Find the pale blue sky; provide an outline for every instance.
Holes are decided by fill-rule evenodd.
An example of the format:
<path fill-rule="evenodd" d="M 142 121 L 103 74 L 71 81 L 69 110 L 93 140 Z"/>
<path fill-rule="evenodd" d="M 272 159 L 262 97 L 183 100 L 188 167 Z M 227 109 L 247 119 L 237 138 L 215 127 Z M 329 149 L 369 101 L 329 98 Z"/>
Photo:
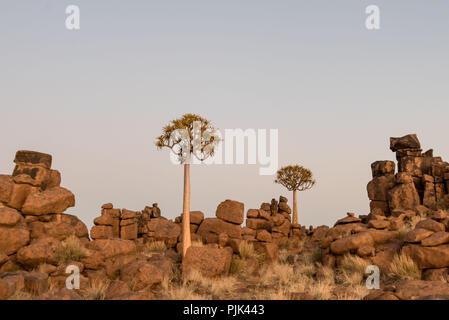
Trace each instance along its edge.
<path fill-rule="evenodd" d="M 118 207 L 140 210 L 147 204 L 158 202 L 165 217 L 174 218 L 182 210 L 182 168 L 172 166 L 167 151 L 158 152 L 152 143 L 166 122 L 187 112 L 198 113 L 210 119 L 219 128 L 279 128 L 279 165 L 298 163 L 309 167 L 316 174 L 317 186 L 299 195 L 300 223 L 308 225 L 330 224 L 350 210 L 362 215 L 368 212 L 366 185 L 370 178 L 370 165 L 374 160 L 395 159 L 390 151 L 388 137 L 417 132 L 424 148 L 434 148 L 436 154 L 449 159 L 448 119 L 449 85 L 449 1 L 335 1 L 329 0 L 297 1 L 90 1 L 0 0 L 0 108 L 2 117 L 0 173 L 12 173 L 14 152 L 20 148 L 52 153 L 55 167 L 63 173 L 63 185 L 75 193 L 78 205 L 68 212 L 76 214 L 88 224 L 100 213 L 100 204 L 111 201 Z M 274 177 L 258 175 L 258 166 L 223 166 L 196 167 L 192 169 L 192 210 L 203 210 L 207 216 L 213 216 L 218 203 L 228 198 L 245 202 L 245 209 L 258 207 L 260 203 L 282 194 L 292 198 L 283 188 L 273 183 Z M 65 30 L 65 7 L 70 4 L 79 5 L 81 10 L 81 31 Z M 365 6 L 377 4 L 381 11 L 381 30 L 369 31 L 364 27 Z"/>

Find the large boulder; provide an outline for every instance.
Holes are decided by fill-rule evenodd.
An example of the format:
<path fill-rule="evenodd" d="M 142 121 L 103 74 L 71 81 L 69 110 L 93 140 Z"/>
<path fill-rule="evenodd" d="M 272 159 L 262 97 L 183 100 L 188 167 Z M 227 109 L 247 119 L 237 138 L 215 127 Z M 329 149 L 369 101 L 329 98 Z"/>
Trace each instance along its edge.
<path fill-rule="evenodd" d="M 169 220 L 164 219 L 160 218 L 154 218 L 147 223 L 149 231 L 154 233 L 153 235 L 155 239 L 160 241 L 164 241 L 168 247 L 172 247 L 176 246 L 177 240 L 181 233 L 181 226 Z"/>
<path fill-rule="evenodd" d="M 383 176 L 379 176 L 375 177 L 369 182 L 367 186 L 368 196 L 370 200 L 377 201 L 388 201 L 388 191 L 395 186 L 395 179 L 394 175 L 385 175 Z"/>
<path fill-rule="evenodd" d="M 417 191 L 413 182 L 409 183 L 398 184 L 394 187 L 388 191 L 388 200 L 389 206 L 391 211 L 398 210 L 412 210 L 416 208 L 420 203 L 420 199 Z"/>
<path fill-rule="evenodd" d="M 0 251 L 3 251 L 5 254 L 10 255 L 15 253 L 21 248 L 25 246 L 29 243 L 30 239 L 30 233 L 28 230 L 21 228 L 9 228 L 0 226 Z"/>
<path fill-rule="evenodd" d="M 0 202 L 8 203 L 10 201 L 14 185 L 14 183 L 12 177 L 8 175 L 0 175 Z"/>
<path fill-rule="evenodd" d="M 386 175 L 391 175 L 395 173 L 395 164 L 393 161 L 389 161 L 385 160 L 386 161 L 377 161 L 371 164 L 372 176 L 375 177 Z"/>
<path fill-rule="evenodd" d="M 256 252 L 260 255 L 265 262 L 270 263 L 275 263 L 279 261 L 279 247 L 278 245 L 274 243 L 260 242 L 253 242 L 254 248 Z"/>
<path fill-rule="evenodd" d="M 49 169 L 51 168 L 52 160 L 52 156 L 48 154 L 38 152 L 34 151 L 22 150 L 20 150 L 16 152 L 16 153 L 14 161 L 16 164 L 22 163 L 20 164 L 25 164 L 33 166 L 39 166 L 44 168 Z"/>
<path fill-rule="evenodd" d="M 278 226 L 276 226 L 272 227 L 272 232 L 277 232 L 283 234 L 284 236 L 288 236 L 289 232 L 290 234 L 291 225 L 290 221 L 286 219 L 283 219 L 282 223 Z"/>
<path fill-rule="evenodd" d="M 403 280 L 396 285 L 395 291 L 395 295 L 404 300 L 411 300 L 436 299 L 440 296 L 445 296 L 445 299 L 449 298 L 449 284 L 441 281 L 434 281 L 412 280 Z"/>
<path fill-rule="evenodd" d="M 417 134 L 411 134 L 401 137 L 391 137 L 390 140 L 390 149 L 394 152 L 404 149 L 419 149 L 421 148 L 420 143 L 416 135 Z"/>
<path fill-rule="evenodd" d="M 432 235 L 435 232 L 426 229 L 420 228 L 415 228 L 415 229 L 407 233 L 407 234 L 404 239 L 404 242 L 417 243 L 422 242 L 420 241 Z"/>
<path fill-rule="evenodd" d="M 75 198 L 72 192 L 64 188 L 60 187 L 54 187 L 41 192 L 36 192 L 29 195 L 26 200 L 22 208 L 22 212 L 25 214 L 36 215 L 43 215 L 51 213 L 63 213 L 66 209 L 75 205 Z"/>
<path fill-rule="evenodd" d="M 211 277 L 225 275 L 229 273 L 232 257 L 232 248 L 228 247 L 224 248 L 202 247 L 189 247 L 182 262 L 182 271 L 187 274 L 194 270 L 199 271 L 204 276 Z"/>
<path fill-rule="evenodd" d="M 271 232 L 273 225 L 274 224 L 270 221 L 264 219 L 252 218 L 248 218 L 246 221 L 246 227 L 255 230 L 264 229 L 270 232 Z"/>
<path fill-rule="evenodd" d="M 190 211 L 190 223 L 193 224 L 200 225 L 201 223 L 204 219 L 204 213 L 200 211 Z M 182 221 L 183 215 L 182 213 L 181 216 L 180 214 L 181 220 L 179 221 Z"/>
<path fill-rule="evenodd" d="M 242 228 L 238 225 L 231 223 L 226 222 L 218 218 L 205 218 L 197 230 L 197 234 L 204 238 L 208 233 L 212 233 L 218 235 L 221 233 L 226 233 L 230 238 L 234 238 L 241 239 L 241 234 Z"/>
<path fill-rule="evenodd" d="M 442 268 L 449 267 L 449 245 L 444 245 L 432 247 L 426 247 L 412 244 L 403 247 L 402 252 L 407 255 L 415 261 L 420 269 L 435 268 Z"/>
<path fill-rule="evenodd" d="M 28 184 L 21 184 L 13 183 L 12 188 L 8 197 L 8 201 L 6 202 L 5 202 L 8 206 L 16 209 L 20 211 L 24 204 L 24 203 L 29 196 L 34 193 L 38 192 L 39 188 L 37 187 L 32 186 Z"/>
<path fill-rule="evenodd" d="M 37 166 L 31 165 L 21 164 L 17 164 L 14 169 L 12 176 L 15 183 L 27 184 L 44 189 L 47 187 L 50 182 L 52 173 L 49 169 Z"/>
<path fill-rule="evenodd" d="M 43 263 L 54 264 L 57 262 L 57 258 L 56 251 L 61 244 L 58 240 L 51 238 L 42 238 L 33 241 L 30 245 L 22 248 L 17 252 L 17 261 L 26 266 L 32 267 L 36 267 Z"/>
<path fill-rule="evenodd" d="M 344 254 L 352 250 L 355 250 L 363 246 L 374 246 L 374 240 L 369 232 L 359 232 L 361 233 L 354 234 L 342 239 L 338 239 L 331 243 L 330 248 L 331 252 L 335 254 L 340 255 Z"/>
<path fill-rule="evenodd" d="M 217 218 L 219 218 L 225 221 L 239 225 L 243 223 L 244 219 L 244 204 L 240 202 L 229 200 L 225 200 L 219 204 L 217 208 L 216 213 Z"/>
<path fill-rule="evenodd" d="M 102 254 L 104 258 L 110 258 L 119 255 L 125 255 L 129 254 L 136 253 L 136 245 L 133 241 L 129 240 L 115 239 L 103 239 L 99 240 L 91 241 L 88 245 L 88 249 L 96 251 Z"/>
<path fill-rule="evenodd" d="M 170 263 L 167 258 L 167 264 L 159 263 L 155 263 L 150 261 L 136 260 L 130 263 L 124 265 L 120 270 L 120 276 L 122 281 L 129 283 L 129 287 L 134 291 L 138 291 L 148 287 L 150 287 L 154 284 L 160 283 L 167 277 L 171 274 L 171 267 Z"/>
<path fill-rule="evenodd" d="M 23 220 L 23 216 L 16 210 L 12 208 L 4 207 L 0 207 L 0 226 L 14 226 L 22 220 Z"/>
<path fill-rule="evenodd" d="M 432 219 L 425 219 L 427 220 L 423 220 L 416 224 L 416 228 L 426 229 L 427 230 L 435 232 L 440 232 L 445 231 L 445 227 L 444 224 L 438 222 Z"/>
<path fill-rule="evenodd" d="M 81 260 L 85 267 L 89 269 L 97 269 L 105 265 L 107 259 L 122 255 L 131 255 L 136 254 L 137 248 L 135 242 L 131 240 L 113 239 L 100 239 L 89 242 L 86 246 L 89 251 L 86 257 Z"/>
<path fill-rule="evenodd" d="M 50 237 L 60 240 L 63 240 L 72 235 L 74 235 L 79 238 L 83 238 L 88 239 L 88 231 L 86 225 L 74 215 L 60 214 L 59 216 L 55 215 L 41 216 L 39 218 L 45 221 L 34 221 L 29 223 L 28 226 L 30 230 L 32 239 Z"/>
<path fill-rule="evenodd" d="M 429 237 L 426 238 L 421 241 L 421 245 L 426 246 L 435 246 L 443 244 L 449 243 L 449 233 L 447 232 L 441 232 L 441 231 L 433 234 Z"/>
<path fill-rule="evenodd" d="M 93 226 L 90 233 L 90 237 L 95 240 L 98 239 L 109 239 L 113 238 L 113 227 L 108 225 L 97 225 Z"/>

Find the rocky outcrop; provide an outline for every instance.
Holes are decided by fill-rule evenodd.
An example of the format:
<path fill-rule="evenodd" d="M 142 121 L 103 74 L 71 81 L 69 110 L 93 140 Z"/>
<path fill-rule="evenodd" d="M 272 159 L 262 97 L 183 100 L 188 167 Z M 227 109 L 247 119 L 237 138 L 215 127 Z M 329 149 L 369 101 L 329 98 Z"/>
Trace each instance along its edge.
<path fill-rule="evenodd" d="M 17 263 L 27 267 L 35 266 L 44 261 L 54 262 L 54 254 L 44 248 L 43 242 L 50 242 L 55 243 L 63 240 L 72 235 L 85 242 L 89 241 L 87 227 L 77 217 L 63 213 L 67 208 L 75 206 L 75 198 L 72 192 L 60 186 L 61 180 L 61 174 L 56 170 L 51 169 L 52 155 L 31 151 L 18 151 L 14 159 L 15 167 L 11 176 L 5 175 L 0 175 L 0 251 L 7 255 L 10 267 Z"/>
<path fill-rule="evenodd" d="M 432 148 L 423 153 L 420 142 L 415 134 L 410 134 L 403 137 L 397 138 L 390 138 L 390 149 L 396 153 L 396 157 L 398 164 L 398 171 L 395 175 L 395 170 L 396 164 L 392 161 L 377 161 L 371 164 L 372 175 L 373 179 L 367 185 L 368 196 L 371 201 L 370 206 L 372 212 L 375 208 L 387 216 L 396 212 L 403 212 L 407 210 L 415 210 L 418 206 L 422 205 L 432 210 L 449 208 L 449 163 L 445 162 L 439 157 L 434 157 Z"/>
<path fill-rule="evenodd" d="M 232 254 L 232 250 L 230 247 L 224 248 L 202 247 L 190 247 L 187 251 L 182 263 L 182 267 L 183 273 L 189 273 L 195 270 L 199 271 L 203 276 L 212 277 L 228 274 L 231 264 Z"/>

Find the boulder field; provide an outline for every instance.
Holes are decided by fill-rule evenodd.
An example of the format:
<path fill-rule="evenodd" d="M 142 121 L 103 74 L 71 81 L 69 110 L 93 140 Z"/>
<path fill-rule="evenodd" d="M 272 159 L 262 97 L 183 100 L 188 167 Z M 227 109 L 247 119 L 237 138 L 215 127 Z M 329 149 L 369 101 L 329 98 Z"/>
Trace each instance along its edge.
<path fill-rule="evenodd" d="M 15 167 L 11 175 L 0 175 L 0 299 L 19 299 L 23 298 L 59 300 L 68 299 L 158 299 L 156 288 L 166 288 L 166 281 L 196 271 L 204 277 L 213 279 L 227 276 L 234 271 L 237 264 L 242 263 L 243 272 L 257 276 L 262 267 L 279 264 L 281 250 L 288 251 L 288 261 L 301 260 L 310 249 L 316 252 L 316 267 L 336 270 L 342 267 L 349 256 L 378 267 L 383 276 L 392 273 L 392 263 L 404 256 L 420 276 L 383 279 L 380 288 L 369 292 L 363 299 L 449 299 L 449 164 L 433 154 L 433 149 L 423 152 L 417 136 L 412 134 L 398 138 L 390 138 L 390 149 L 396 153 L 397 163 L 387 160 L 377 161 L 371 164 L 372 179 L 366 187 L 371 211 L 363 216 L 349 213 L 331 226 L 307 227 L 291 223 L 292 210 L 284 196 L 261 203 L 259 208 L 245 210 L 243 202 L 226 200 L 218 204 L 214 217 L 207 217 L 202 211 L 191 211 L 190 230 L 193 245 L 182 260 L 182 214 L 172 220 L 164 218 L 157 202 L 138 211 L 115 207 L 112 203 L 102 204 L 100 216 L 94 219 L 94 225 L 89 232 L 85 224 L 75 216 L 65 213 L 67 209 L 75 206 L 75 195 L 61 185 L 61 173 L 51 168 L 53 156 L 33 151 L 18 151 L 14 159 Z M 80 289 L 70 291 L 65 283 L 69 273 L 67 268 L 75 266 L 80 272 Z M 292 297 L 311 297 L 304 293 L 294 293 Z M 253 257 L 246 257 L 248 248 L 254 251 Z"/>

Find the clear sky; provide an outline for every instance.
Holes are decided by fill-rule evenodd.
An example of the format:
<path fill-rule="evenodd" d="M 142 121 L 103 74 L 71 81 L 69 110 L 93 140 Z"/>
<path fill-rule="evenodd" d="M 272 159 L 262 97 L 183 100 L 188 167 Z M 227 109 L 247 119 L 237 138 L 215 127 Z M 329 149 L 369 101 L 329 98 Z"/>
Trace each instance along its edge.
<path fill-rule="evenodd" d="M 332 224 L 349 210 L 364 215 L 370 209 L 365 187 L 371 177 L 370 164 L 376 160 L 395 159 L 389 148 L 389 137 L 417 133 L 424 148 L 434 148 L 436 155 L 449 159 L 448 125 L 449 121 L 449 1 L 376 0 L 250 1 L 174 0 L 170 1 L 0 0 L 0 148 L 0 173 L 12 173 L 14 153 L 21 148 L 53 154 L 53 167 L 62 172 L 62 185 L 75 193 L 77 205 L 67 212 L 77 215 L 90 226 L 104 202 L 113 202 L 116 207 L 140 210 L 146 205 L 158 202 L 164 216 L 174 219 L 182 210 L 183 169 L 170 163 L 168 151 L 158 151 L 154 146 L 154 139 L 168 121 L 188 112 L 198 113 L 209 119 L 220 129 L 232 128 L 279 129 L 279 165 L 298 163 L 312 169 L 318 182 L 314 189 L 299 194 L 299 223 L 307 225 Z M 259 176 L 258 165 L 193 166 L 191 208 L 213 217 L 217 205 L 226 198 L 245 202 L 245 211 L 282 194 L 292 199 L 291 194 L 273 182 L 274 176 Z M 81 30 L 72 32 L 65 28 L 65 7 L 71 4 L 79 5 L 81 12 Z M 370 31 L 365 28 L 365 7 L 372 4 L 380 6 L 381 30 Z"/>

